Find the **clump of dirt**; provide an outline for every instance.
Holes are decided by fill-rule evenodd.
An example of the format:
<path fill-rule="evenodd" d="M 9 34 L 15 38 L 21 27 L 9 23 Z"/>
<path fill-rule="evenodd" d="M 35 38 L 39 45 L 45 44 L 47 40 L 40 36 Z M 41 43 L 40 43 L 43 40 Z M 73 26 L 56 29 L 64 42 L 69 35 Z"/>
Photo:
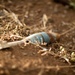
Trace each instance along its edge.
<path fill-rule="evenodd" d="M 9 34 L 15 34 L 19 36 L 25 37 L 30 34 L 43 31 L 48 32 L 52 29 L 53 31 L 61 34 L 62 33 L 66 31 L 75 26 L 74 22 L 75 18 L 75 10 L 72 9 L 67 6 L 63 6 L 65 5 L 55 3 L 51 0 L 39 0 L 41 1 L 35 0 L 16 0 L 0 0 L 0 34 L 0 38 L 4 40 L 6 39 L 6 40 L 11 41 L 16 41 L 13 39 L 7 37 L 11 35 Z M 17 45 L 17 46 L 6 49 L 0 50 L 0 74 L 3 75 L 14 75 L 12 74 L 19 75 L 53 75 L 64 75 L 62 74 L 69 75 L 74 75 L 75 73 L 74 67 L 75 69 L 74 63 L 69 64 L 68 62 L 58 56 L 54 54 L 53 53 L 53 52 L 59 55 L 60 49 L 61 47 L 68 52 L 69 56 L 72 52 L 75 52 L 75 32 L 74 30 L 69 33 L 68 33 L 62 37 L 61 36 L 59 43 L 58 41 L 47 46 L 43 46 L 45 47 L 43 48 L 52 49 L 52 53 L 46 52 L 46 54 L 42 55 L 40 55 L 42 54 L 37 52 L 41 51 L 41 49 L 40 47 L 32 44 L 26 45 L 28 46 L 21 45 Z M 6 16 L 2 13 L 4 9 L 8 9 L 15 13 L 18 16 L 19 20 L 23 25 L 22 27 L 11 19 L 11 18 Z M 44 25 L 42 24 L 42 20 L 43 14 L 46 14 L 48 17 L 48 21 L 46 25 L 46 27 L 44 30 Z M 4 38 L 4 37 L 7 33 L 9 35 Z M 18 39 L 16 40 L 21 40 L 19 39 Z M 27 29 L 27 33 L 26 31 Z M 24 33 L 25 31 L 25 35 Z"/>

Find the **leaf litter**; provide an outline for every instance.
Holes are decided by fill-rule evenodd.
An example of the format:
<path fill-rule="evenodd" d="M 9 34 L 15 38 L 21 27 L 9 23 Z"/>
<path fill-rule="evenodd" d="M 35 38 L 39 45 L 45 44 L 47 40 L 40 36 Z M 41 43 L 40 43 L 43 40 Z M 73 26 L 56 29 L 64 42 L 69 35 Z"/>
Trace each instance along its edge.
<path fill-rule="evenodd" d="M 5 9 L 3 10 L 6 16 L 1 17 L 2 20 L 3 18 L 6 22 L 6 25 L 1 25 L 0 32 L 1 30 L 0 34 L 1 32 L 1 38 L 0 42 L 7 43 L 5 42 L 7 41 L 11 41 L 11 40 L 15 41 L 16 40 L 23 39 L 24 38 L 22 34 L 21 35 L 22 30 L 21 32 L 22 28 L 26 27 L 25 28 L 26 30 L 27 25 L 25 25 L 27 24 L 23 25 L 18 18 L 15 13 L 12 12 L 8 13 Z M 55 66 L 51 67 L 52 66 L 39 66 L 35 68 L 44 68 L 46 69 L 57 68 L 55 69 L 59 68 L 58 69 L 61 67 L 63 68 L 68 67 L 75 67 L 75 66 L 72 66 L 71 64 L 70 60 L 71 61 L 75 62 L 74 61 L 74 52 L 71 53 L 73 54 L 69 54 L 65 49 L 63 46 L 60 46 L 58 51 L 56 52 L 54 52 L 54 51 L 51 47 L 48 49 L 45 47 L 40 46 L 37 41 L 37 45 L 34 45 L 41 48 L 43 50 L 39 50 L 38 54 L 39 53 L 43 52 L 42 53 L 41 55 L 44 56 L 48 54 L 53 55 L 55 59 L 55 57 L 63 58 L 69 65 L 71 65 L 71 66 L 58 66 L 59 65 Z M 46 29 L 46 23 L 47 25 L 48 19 L 47 17 L 44 13 L 43 17 L 44 19 L 43 20 L 43 24 Z M 44 71 L 45 70 L 41 69 L 40 73 L 38 74 L 42 74 Z M 8 32 L 9 30 L 10 32 L 11 33 Z M 3 29 L 3 33 L 2 31 Z M 4 40 L 6 39 L 6 41 Z M 11 19 L 13 20 L 10 20 Z M 9 21 L 6 21 L 7 20 Z M 5 36 L 6 34 L 6 37 Z"/>

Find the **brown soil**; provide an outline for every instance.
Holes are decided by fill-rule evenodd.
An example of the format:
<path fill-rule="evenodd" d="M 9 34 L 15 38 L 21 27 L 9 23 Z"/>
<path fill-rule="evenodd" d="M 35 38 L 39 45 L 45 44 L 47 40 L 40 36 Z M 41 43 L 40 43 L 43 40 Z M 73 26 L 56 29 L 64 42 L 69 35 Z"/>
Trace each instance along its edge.
<path fill-rule="evenodd" d="M 42 55 L 37 53 L 40 49 L 40 48 L 30 44 L 31 45 L 28 45 L 23 48 L 19 47 L 21 46 L 16 46 L 8 49 L 0 50 L 0 75 L 74 75 L 75 73 L 75 68 L 60 68 L 57 66 L 68 66 L 69 64 L 62 59 L 58 58 L 55 57 L 49 54 L 42 56 L 40 56 Z M 24 21 L 29 28 L 30 26 L 31 33 L 33 33 L 37 32 L 42 31 L 43 25 L 41 24 L 40 23 L 42 19 L 43 14 L 46 14 L 49 18 L 49 20 L 46 27 L 48 28 L 44 31 L 48 32 L 51 29 L 56 32 L 61 33 L 66 31 L 74 26 L 74 24 L 73 24 L 75 20 L 75 10 L 68 7 L 69 6 L 63 6 L 65 5 L 55 3 L 50 0 L 12 0 L 12 2 L 11 3 L 5 0 L 3 1 L 5 2 L 1 2 L 4 0 L 0 0 L 0 5 L 5 5 L 6 8 L 8 8 L 16 14 L 20 15 L 19 16 L 19 18 L 21 21 L 24 17 Z M 75 32 L 74 30 L 69 33 L 63 36 L 58 43 L 57 45 L 57 43 L 53 43 L 48 46 L 45 47 L 47 48 L 51 48 L 56 51 L 58 50 L 61 45 L 68 51 L 70 52 L 75 51 Z M 56 66 L 56 67 L 51 69 L 41 68 L 43 66 Z M 28 12 L 28 17 L 25 17 L 26 12 Z M 1 9 L 3 9 L 2 7 Z"/>

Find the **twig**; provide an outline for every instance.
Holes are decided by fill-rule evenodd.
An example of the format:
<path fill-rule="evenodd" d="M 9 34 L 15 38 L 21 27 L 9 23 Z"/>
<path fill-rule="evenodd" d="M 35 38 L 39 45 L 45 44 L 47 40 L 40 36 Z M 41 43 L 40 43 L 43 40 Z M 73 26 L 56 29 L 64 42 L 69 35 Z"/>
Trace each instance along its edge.
<path fill-rule="evenodd" d="M 70 29 L 60 34 L 61 37 L 66 34 L 70 32 L 75 29 L 75 26 Z"/>
<path fill-rule="evenodd" d="M 18 18 L 15 13 L 11 12 L 12 11 L 9 12 L 4 9 L 5 10 L 3 10 L 6 16 L 11 18 L 11 19 L 17 23 L 21 26 L 23 26 L 23 25 Z"/>
<path fill-rule="evenodd" d="M 46 27 L 46 25 L 48 21 L 48 18 L 46 14 L 43 14 L 42 22 L 44 26 L 45 29 Z"/>
<path fill-rule="evenodd" d="M 39 68 L 50 69 L 57 69 L 59 66 L 60 69 L 65 68 L 74 68 L 75 66 L 75 65 L 67 66 L 61 66 L 55 65 L 57 66 L 40 66 L 36 67 Z"/>
<path fill-rule="evenodd" d="M 44 50 L 48 50 L 47 49 L 38 44 L 37 44 L 30 42 L 32 44 L 39 47 L 40 48 Z"/>
<path fill-rule="evenodd" d="M 61 56 L 57 54 L 55 54 L 55 53 L 50 51 L 50 52 L 47 53 L 56 57 L 58 57 L 65 60 L 70 66 L 71 64 L 68 58 L 63 56 Z"/>
<path fill-rule="evenodd" d="M 75 65 L 65 66 L 57 66 L 59 65 L 53 66 L 51 66 L 47 65 L 49 66 L 38 66 L 34 68 L 29 69 L 26 71 L 25 72 L 25 73 L 39 69 L 43 70 L 42 69 L 44 70 L 45 68 L 47 70 L 54 69 L 58 70 L 58 67 L 60 71 L 60 69 L 69 68 L 74 68 L 75 66 Z"/>
<path fill-rule="evenodd" d="M 43 75 L 44 71 L 44 69 L 41 69 L 39 73 L 37 74 L 39 75 Z"/>

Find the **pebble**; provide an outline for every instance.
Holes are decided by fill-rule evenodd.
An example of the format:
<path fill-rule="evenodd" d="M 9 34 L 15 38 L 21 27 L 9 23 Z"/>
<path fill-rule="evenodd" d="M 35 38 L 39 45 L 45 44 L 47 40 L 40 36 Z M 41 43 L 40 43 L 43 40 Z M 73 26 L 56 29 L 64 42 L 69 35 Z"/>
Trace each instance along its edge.
<path fill-rule="evenodd" d="M 17 65 L 11 65 L 13 66 L 10 68 L 15 69 L 17 68 Z"/>
<path fill-rule="evenodd" d="M 28 55 L 26 54 L 28 53 L 23 53 L 24 56 Z"/>

